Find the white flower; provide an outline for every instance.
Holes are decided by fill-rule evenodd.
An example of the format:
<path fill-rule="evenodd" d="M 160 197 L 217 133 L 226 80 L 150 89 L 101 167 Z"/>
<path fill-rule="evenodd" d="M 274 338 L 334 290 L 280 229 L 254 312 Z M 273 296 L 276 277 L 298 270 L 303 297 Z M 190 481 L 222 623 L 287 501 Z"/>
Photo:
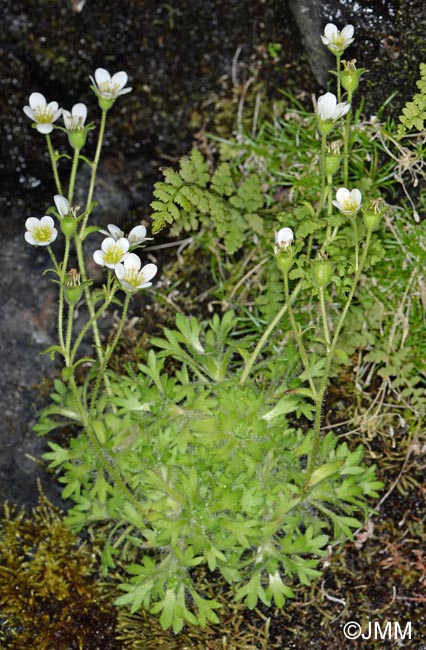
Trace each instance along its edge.
<path fill-rule="evenodd" d="M 138 245 L 151 238 L 146 238 L 146 228 L 142 225 L 138 225 L 132 229 L 127 237 L 131 248 L 133 248 Z M 125 236 L 124 232 L 117 226 L 113 224 L 108 224 L 107 230 L 100 230 L 101 233 L 105 234 L 110 237 L 117 241 L 119 239 Z"/>
<path fill-rule="evenodd" d="M 129 241 L 131 247 L 134 247 L 142 243 L 148 239 L 153 239 L 146 237 L 146 229 L 144 225 L 139 225 L 132 228 L 132 229 L 127 237 Z"/>
<path fill-rule="evenodd" d="M 118 264 L 115 268 L 115 272 L 118 279 L 124 290 L 133 293 L 143 288 L 149 287 L 152 283 L 150 281 L 156 274 L 158 269 L 155 264 L 150 263 L 141 268 L 141 260 L 136 254 L 130 253 L 123 263 Z"/>
<path fill-rule="evenodd" d="M 350 104 L 346 102 L 337 103 L 337 97 L 332 93 L 328 92 L 318 98 L 316 110 L 318 116 L 320 120 L 333 122 L 337 120 L 348 112 L 350 108 Z"/>
<path fill-rule="evenodd" d="M 362 201 L 362 195 L 359 189 L 354 189 L 350 191 L 346 188 L 339 188 L 336 193 L 336 200 L 333 201 L 333 204 L 344 214 L 354 214 L 360 209 Z"/>
<path fill-rule="evenodd" d="M 117 226 L 113 224 L 108 224 L 107 229 L 107 230 L 100 229 L 101 233 L 113 238 L 116 242 L 119 239 L 123 238 L 125 236 L 123 231 Z"/>
<path fill-rule="evenodd" d="M 287 227 L 285 227 L 276 232 L 275 233 L 275 238 L 274 253 L 277 254 L 281 251 L 286 249 L 290 246 L 294 239 L 294 235 L 292 229 Z"/>
<path fill-rule="evenodd" d="M 324 45 L 326 45 L 331 52 L 336 55 L 340 55 L 353 41 L 354 27 L 351 25 L 346 25 L 340 32 L 334 24 L 328 23 L 325 27 L 324 34 L 321 38 Z"/>
<path fill-rule="evenodd" d="M 44 216 L 40 219 L 33 217 L 28 218 L 25 223 L 26 231 L 24 236 L 27 243 L 36 246 L 46 246 L 52 243 L 57 237 L 58 232 L 54 225 L 53 219 L 49 216 Z"/>
<path fill-rule="evenodd" d="M 64 109 L 62 112 L 65 128 L 69 131 L 78 131 L 83 130 L 84 126 L 87 116 L 87 106 L 83 103 L 76 103 L 72 108 L 71 112 Z"/>
<path fill-rule="evenodd" d="M 23 108 L 25 114 L 36 123 L 36 128 L 39 132 L 48 135 L 53 129 L 53 122 L 57 120 L 61 114 L 62 110 L 58 108 L 58 103 L 54 101 L 47 104 L 45 97 L 41 93 L 35 92 L 29 96 L 29 107 L 28 105 Z"/>
<path fill-rule="evenodd" d="M 70 208 L 69 201 L 63 196 L 59 195 L 55 195 L 54 197 L 54 201 L 56 206 L 56 208 L 61 218 L 63 218 L 69 215 L 71 211 Z"/>
<path fill-rule="evenodd" d="M 112 269 L 116 267 L 118 264 L 126 259 L 128 255 L 129 243 L 127 239 L 123 237 L 116 240 L 112 237 L 108 237 L 101 243 L 101 250 L 96 250 L 93 255 L 94 261 L 101 266 L 105 266 Z"/>
<path fill-rule="evenodd" d="M 98 96 L 104 99 L 114 99 L 121 95 L 131 92 L 132 88 L 129 87 L 125 88 L 128 78 L 127 72 L 122 71 L 115 73 L 112 77 L 108 71 L 102 68 L 98 68 L 95 72 L 95 79 L 90 77 L 95 87 L 95 91 Z"/>

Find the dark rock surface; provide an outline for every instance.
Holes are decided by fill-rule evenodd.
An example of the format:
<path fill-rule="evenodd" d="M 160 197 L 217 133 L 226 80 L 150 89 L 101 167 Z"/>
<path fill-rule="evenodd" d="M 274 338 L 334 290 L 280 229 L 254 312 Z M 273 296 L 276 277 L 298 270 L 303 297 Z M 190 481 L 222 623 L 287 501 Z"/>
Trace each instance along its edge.
<path fill-rule="evenodd" d="M 326 83 L 326 67 L 317 60 L 318 36 L 328 20 L 340 25 L 353 22 L 360 45 L 355 44 L 347 58 L 357 58 L 359 66 L 369 67 L 367 108 L 374 111 L 394 88 L 412 94 L 420 61 L 426 59 L 424 35 L 426 20 L 423 0 L 336 2 L 284 2 L 280 0 L 173 0 L 164 3 L 157 0 L 87 0 L 80 13 L 73 10 L 72 0 L 3 0 L 0 24 L 0 67 L 2 152 L 0 158 L 0 171 L 2 179 L 1 214 L 2 269 L 0 275 L 0 369 L 0 489 L 3 498 L 26 504 L 36 503 L 36 476 L 42 476 L 49 497 L 57 500 L 59 491 L 55 483 L 36 461 L 46 447 L 45 439 L 37 439 L 31 431 L 42 399 L 36 385 L 56 371 L 49 358 L 38 353 L 55 340 L 55 289 L 48 276 L 40 277 L 48 262 L 45 251 L 27 246 L 23 239 L 25 218 L 43 215 L 55 194 L 43 137 L 32 129 L 22 110 L 30 93 L 37 90 L 66 108 L 81 100 L 89 105 L 89 119 L 98 120 L 96 101 L 89 89 L 89 77 L 99 65 L 112 71 L 127 70 L 134 90 L 113 107 L 105 142 L 95 222 L 105 224 L 111 221 L 126 227 L 142 220 L 148 223 L 150 193 L 158 166 L 188 151 L 194 131 L 208 124 L 218 99 L 231 94 L 233 82 L 243 83 L 269 43 L 282 44 L 279 61 L 261 73 L 271 94 L 278 86 L 300 94 L 306 101 Z M 404 102 L 404 92 L 394 101 L 394 111 Z M 79 192 L 85 183 L 84 172 L 78 177 Z M 93 151 L 93 138 L 88 144 L 89 154 Z M 309 71 L 308 58 L 317 80 Z M 61 172 L 68 163 L 61 162 Z"/>

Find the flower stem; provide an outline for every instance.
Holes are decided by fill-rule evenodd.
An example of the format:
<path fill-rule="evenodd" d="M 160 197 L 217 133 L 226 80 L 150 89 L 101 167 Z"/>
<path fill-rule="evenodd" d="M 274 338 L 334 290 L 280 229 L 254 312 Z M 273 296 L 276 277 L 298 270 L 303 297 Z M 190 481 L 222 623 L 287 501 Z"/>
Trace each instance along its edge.
<path fill-rule="evenodd" d="M 91 166 L 92 170 L 86 205 L 86 214 L 81 225 L 80 232 L 75 234 L 75 242 L 80 274 L 84 283 L 87 279 L 87 276 L 83 252 L 83 241 L 84 233 L 89 215 L 95 186 L 96 174 L 101 152 L 105 129 L 107 111 L 102 110 L 101 121 L 94 161 Z M 85 286 L 84 291 L 85 298 L 89 313 L 89 321 L 91 324 L 96 351 L 100 365 L 102 366 L 104 359 L 99 330 L 95 316 L 95 308 L 92 299 L 91 293 L 88 286 Z M 109 379 L 105 373 L 104 381 L 107 392 L 110 393 Z"/>
<path fill-rule="evenodd" d="M 341 55 L 339 54 L 337 55 L 336 56 L 336 61 L 337 81 L 337 101 L 340 102 L 341 100 L 341 83 L 340 79 L 341 67 L 340 63 L 341 59 Z"/>
<path fill-rule="evenodd" d="M 308 380 L 310 387 L 315 399 L 317 399 L 317 390 L 312 375 L 305 347 L 303 341 L 303 337 L 300 328 L 296 322 L 292 306 L 292 303 L 289 291 L 288 272 L 283 272 L 284 283 L 286 303 L 287 305 L 290 322 L 298 345 L 300 355 Z"/>
<path fill-rule="evenodd" d="M 64 332 L 63 320 L 64 308 L 64 302 L 65 282 L 66 270 L 68 262 L 70 247 L 70 240 L 69 236 L 65 236 L 65 247 L 63 259 L 60 272 L 59 286 L 58 313 L 58 334 L 59 342 L 66 355 L 68 355 L 68 349 L 65 344 L 63 332 Z"/>
<path fill-rule="evenodd" d="M 326 135 L 323 131 L 321 134 L 321 206 L 323 206 L 325 201 L 326 174 Z"/>
<path fill-rule="evenodd" d="M 65 345 L 66 354 L 65 359 L 65 363 L 68 368 L 71 364 L 70 351 L 72 338 L 73 324 L 74 308 L 74 304 L 69 304 L 67 327 Z"/>
<path fill-rule="evenodd" d="M 68 195 L 68 201 L 70 205 L 72 204 L 75 184 L 77 170 L 78 166 L 80 149 L 74 149 L 74 154 L 69 186 Z"/>
<path fill-rule="evenodd" d="M 344 186 L 347 187 L 348 183 L 348 171 L 349 155 L 349 151 L 350 129 L 351 123 L 352 107 L 347 113 L 345 118 L 344 133 L 344 151 L 343 155 L 344 173 L 343 175 L 344 179 Z M 352 105 L 352 92 L 348 90 L 348 103 Z"/>
<path fill-rule="evenodd" d="M 355 273 L 352 286 L 335 330 L 326 359 L 325 367 L 319 390 L 317 394 L 313 435 L 312 446 L 309 457 L 304 488 L 305 492 L 307 490 L 311 477 L 315 469 L 318 455 L 323 405 L 328 382 L 332 358 L 333 358 L 341 331 L 349 308 L 353 299 L 366 258 L 370 244 L 371 238 L 371 231 L 368 231 L 360 263 Z"/>
<path fill-rule="evenodd" d="M 79 347 L 84 337 L 93 324 L 93 321 L 97 321 L 98 319 L 104 312 L 109 306 L 113 298 L 115 292 L 115 288 L 110 294 L 103 304 L 98 309 L 94 314 L 92 318 L 84 325 L 75 341 L 72 349 L 70 355 L 70 360 L 72 364 L 74 360 Z"/>
<path fill-rule="evenodd" d="M 255 348 L 255 349 L 246 362 L 244 369 L 240 378 L 239 385 L 243 386 L 248 378 L 254 364 L 262 349 L 273 331 L 284 315 L 288 308 L 287 302 L 284 304 L 268 326 L 259 340 Z M 294 301 L 300 290 L 303 283 L 299 282 L 293 290 L 290 300 Z"/>
<path fill-rule="evenodd" d="M 324 287 L 319 287 L 319 293 L 322 317 L 324 333 L 324 338 L 326 343 L 327 351 L 328 352 L 330 348 L 330 336 L 327 318 L 327 315 L 325 303 Z"/>
<path fill-rule="evenodd" d="M 125 302 L 124 302 L 122 315 L 119 326 L 112 343 L 108 348 L 104 356 L 103 361 L 97 375 L 92 393 L 89 411 L 89 421 L 92 419 L 94 412 L 101 380 L 103 379 L 106 372 L 107 366 L 113 352 L 117 344 L 122 332 L 126 318 L 131 296 L 130 294 L 126 294 Z"/>
<path fill-rule="evenodd" d="M 102 148 L 106 124 L 107 110 L 102 110 L 97 146 L 93 162 L 89 188 L 86 204 L 86 211 L 87 213 L 82 226 L 81 232 L 83 232 L 87 223 L 87 220 L 89 215 L 89 211 L 93 198 L 96 176 Z"/>
<path fill-rule="evenodd" d="M 355 243 L 355 272 L 357 272 L 359 264 L 359 248 L 358 229 L 357 218 L 356 214 L 355 214 L 352 219 L 354 235 Z"/>
<path fill-rule="evenodd" d="M 46 140 L 49 153 L 51 161 L 54 178 L 58 194 L 62 195 L 62 190 L 58 172 L 56 159 L 51 140 L 50 134 L 46 134 Z"/>

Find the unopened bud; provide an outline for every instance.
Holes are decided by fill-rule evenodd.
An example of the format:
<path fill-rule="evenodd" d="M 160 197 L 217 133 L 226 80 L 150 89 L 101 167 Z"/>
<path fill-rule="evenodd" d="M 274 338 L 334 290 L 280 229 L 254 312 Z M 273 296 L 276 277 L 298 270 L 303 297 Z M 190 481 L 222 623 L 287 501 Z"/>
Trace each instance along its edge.
<path fill-rule="evenodd" d="M 80 299 L 82 294 L 83 288 L 80 283 L 80 273 L 78 273 L 76 269 L 72 268 L 67 274 L 67 277 L 65 281 L 65 298 L 69 305 L 75 305 Z"/>
<path fill-rule="evenodd" d="M 379 198 L 371 201 L 369 206 L 364 210 L 363 215 L 364 223 L 366 227 L 370 231 L 375 229 L 380 221 L 383 213 L 382 204 L 383 206 L 383 199 Z"/>
<path fill-rule="evenodd" d="M 349 61 L 342 61 L 344 68 L 340 76 L 341 83 L 343 87 L 348 93 L 352 94 L 358 88 L 360 76 L 367 70 L 363 69 L 364 68 L 356 69 L 356 59 Z"/>
<path fill-rule="evenodd" d="M 314 281 L 318 288 L 323 288 L 330 282 L 333 271 L 332 265 L 330 261 L 326 259 L 318 259 L 313 261 L 312 271 Z"/>
<path fill-rule="evenodd" d="M 69 237 L 73 235 L 76 229 L 77 223 L 76 219 L 71 213 L 61 219 L 60 224 L 61 230 L 63 234 L 67 237 Z"/>

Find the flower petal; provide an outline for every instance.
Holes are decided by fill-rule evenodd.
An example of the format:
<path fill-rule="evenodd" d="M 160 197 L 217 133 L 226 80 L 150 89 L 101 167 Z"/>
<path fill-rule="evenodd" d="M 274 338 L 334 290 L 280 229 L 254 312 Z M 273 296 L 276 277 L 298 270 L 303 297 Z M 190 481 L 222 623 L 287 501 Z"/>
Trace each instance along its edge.
<path fill-rule="evenodd" d="M 41 133 L 46 135 L 52 132 L 54 126 L 50 123 L 37 123 L 36 126 L 36 130 Z"/>
<path fill-rule="evenodd" d="M 96 263 L 101 266 L 105 266 L 103 252 L 102 250 L 95 250 L 93 254 L 93 258 L 95 262 Z"/>
<path fill-rule="evenodd" d="M 115 267 L 115 272 L 117 277 L 120 281 L 124 279 L 126 275 L 126 271 L 123 263 L 118 263 Z"/>
<path fill-rule="evenodd" d="M 87 116 L 87 106 L 83 103 L 78 103 L 74 105 L 72 109 L 72 113 L 73 117 L 80 118 L 82 125 L 85 123 Z"/>
<path fill-rule="evenodd" d="M 29 217 L 25 222 L 25 226 L 27 230 L 31 230 L 39 226 L 40 225 L 40 221 L 39 219 L 34 217 Z"/>
<path fill-rule="evenodd" d="M 62 217 L 64 217 L 69 214 L 70 210 L 70 206 L 68 200 L 63 196 L 59 195 L 55 195 L 54 200 L 57 210 L 61 216 Z"/>
<path fill-rule="evenodd" d="M 348 24 L 342 29 L 341 34 L 344 38 L 346 40 L 351 40 L 353 36 L 354 32 L 354 28 L 352 25 Z"/>
<path fill-rule="evenodd" d="M 325 26 L 324 31 L 324 35 L 329 41 L 333 41 L 337 35 L 338 34 L 338 30 L 336 25 L 332 23 L 329 23 Z"/>
<path fill-rule="evenodd" d="M 146 282 L 149 282 L 156 274 L 158 270 L 158 266 L 152 263 L 148 263 L 148 264 L 144 266 L 141 270 L 141 272 L 143 275 Z"/>
<path fill-rule="evenodd" d="M 144 225 L 138 225 L 131 230 L 128 236 L 128 239 L 131 245 L 134 246 L 144 241 L 146 237 L 146 229 Z"/>
<path fill-rule="evenodd" d="M 135 254 L 134 253 L 130 253 L 126 259 L 124 261 L 124 267 L 126 271 L 126 272 L 131 271 L 139 271 L 141 267 L 141 261 L 139 257 Z"/>
<path fill-rule="evenodd" d="M 128 76 L 126 72 L 122 71 L 116 73 L 112 76 L 111 81 L 112 86 L 118 86 L 118 91 L 121 91 L 122 87 L 123 89 L 126 84 L 128 79 Z"/>
<path fill-rule="evenodd" d="M 124 237 L 122 237 L 115 242 L 116 246 L 122 249 L 123 253 L 127 252 L 129 249 L 130 245 L 128 239 Z"/>
<path fill-rule="evenodd" d="M 40 220 L 40 227 L 44 228 L 48 227 L 53 229 L 54 227 L 54 221 L 52 217 L 48 216 L 43 216 Z"/>
<path fill-rule="evenodd" d="M 101 248 L 103 252 L 106 252 L 111 246 L 115 246 L 116 240 L 112 237 L 106 237 L 108 238 L 104 239 L 101 245 Z"/>
<path fill-rule="evenodd" d="M 110 73 L 106 70 L 102 68 L 97 68 L 95 72 L 95 77 L 96 83 L 98 86 L 103 83 L 108 82 L 109 82 L 111 78 Z"/>
<path fill-rule="evenodd" d="M 350 191 L 346 188 L 339 188 L 336 193 L 336 199 L 338 203 L 342 203 L 347 200 L 350 196 Z"/>
<path fill-rule="evenodd" d="M 34 121 L 36 121 L 36 119 L 33 111 L 31 107 L 27 105 L 28 106 L 24 106 L 23 109 L 24 113 L 31 119 Z"/>
<path fill-rule="evenodd" d="M 34 110 L 40 108 L 44 109 L 46 106 L 46 101 L 45 96 L 38 92 L 35 92 L 30 95 L 29 100 L 30 107 Z"/>
<path fill-rule="evenodd" d="M 360 205 L 362 201 L 362 195 L 361 191 L 355 188 L 350 193 L 353 200 L 357 202 L 356 203 Z"/>

